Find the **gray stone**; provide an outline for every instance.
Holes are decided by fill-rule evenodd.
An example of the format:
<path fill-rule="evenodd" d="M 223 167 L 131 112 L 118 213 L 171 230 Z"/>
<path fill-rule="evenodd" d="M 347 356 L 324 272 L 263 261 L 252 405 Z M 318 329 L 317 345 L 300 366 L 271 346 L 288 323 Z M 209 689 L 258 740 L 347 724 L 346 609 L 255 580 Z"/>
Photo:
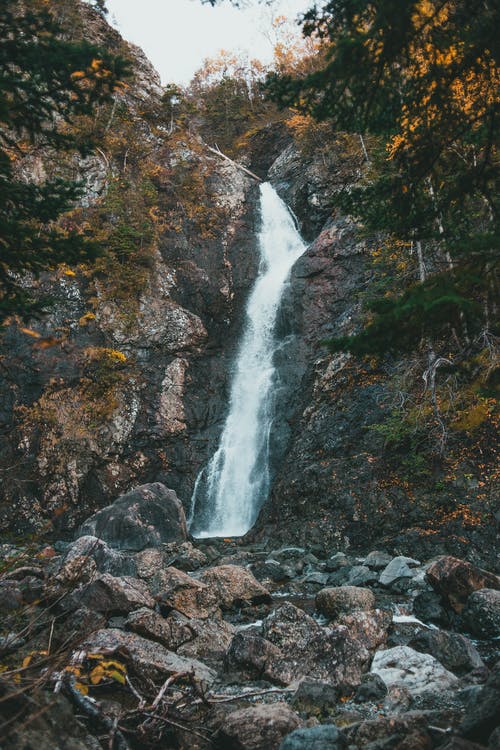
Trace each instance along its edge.
<path fill-rule="evenodd" d="M 407 644 L 412 648 L 418 651 L 430 654 L 436 658 L 444 667 L 458 675 L 463 675 L 473 670 L 485 666 L 477 650 L 471 641 L 464 636 L 460 634 L 436 630 L 422 630 Z"/>
<path fill-rule="evenodd" d="M 295 729 L 301 726 L 302 722 L 296 713 L 283 703 L 262 704 L 234 711 L 225 718 L 215 738 L 215 745 L 222 750 L 278 750 L 284 737 Z"/>
<path fill-rule="evenodd" d="M 371 551 L 366 557 L 363 562 L 363 565 L 376 570 L 380 570 L 386 567 L 390 563 L 393 558 L 393 556 L 386 552 L 382 551 Z"/>
<path fill-rule="evenodd" d="M 366 611 L 373 610 L 375 603 L 375 598 L 373 594 L 369 589 L 350 586 L 342 586 L 340 587 L 326 588 L 320 591 L 316 596 L 316 607 L 319 612 L 333 619 L 343 614 L 347 614 L 359 610 Z"/>
<path fill-rule="evenodd" d="M 282 685 L 288 685 L 292 678 L 291 670 L 284 663 L 284 655 L 278 647 L 261 636 L 243 630 L 233 637 L 225 657 L 225 671 L 236 671 L 242 673 L 248 679 L 265 679 L 275 684 Z"/>
<path fill-rule="evenodd" d="M 325 570 L 329 572 L 334 572 L 343 567 L 350 565 L 349 559 L 343 552 L 338 552 L 329 558 L 326 562 L 325 566 Z"/>
<path fill-rule="evenodd" d="M 150 640 L 156 641 L 170 650 L 175 651 L 186 642 L 194 638 L 194 634 L 190 625 L 191 621 L 187 617 L 175 611 L 166 618 L 148 608 L 142 608 L 128 614 L 125 624 L 126 629 L 138 634 Z"/>
<path fill-rule="evenodd" d="M 495 638 L 500 636 L 500 591 L 487 588 L 485 588 L 471 593 L 462 612 L 462 621 L 469 632 L 478 637 L 483 638 Z"/>
<path fill-rule="evenodd" d="M 271 599 L 269 591 L 259 583 L 250 571 L 240 566 L 234 565 L 220 565 L 206 570 L 199 576 L 199 581 L 209 587 L 222 608 L 227 610 L 236 606 L 240 607 L 251 604 L 270 603 Z"/>
<path fill-rule="evenodd" d="M 393 686 L 406 688 L 412 696 L 420 695 L 426 692 L 439 692 L 457 687 L 458 682 L 457 677 L 447 670 L 431 655 L 420 653 L 406 646 L 401 646 L 382 651 L 378 651 L 375 655 L 371 667 L 371 672 L 379 675 L 389 687 Z"/>
<path fill-rule="evenodd" d="M 361 587 L 371 583 L 374 583 L 378 581 L 378 574 L 365 565 L 356 565 L 350 569 L 347 581 L 347 585 Z"/>
<path fill-rule="evenodd" d="M 419 562 L 410 558 L 402 556 L 394 558 L 383 570 L 380 575 L 379 580 L 380 584 L 384 586 L 389 587 L 401 578 L 411 578 L 415 575 L 410 568 L 410 565 L 419 565 Z"/>
<path fill-rule="evenodd" d="M 88 519 L 81 527 L 77 536 L 91 535 L 104 540 L 111 547 L 138 551 L 148 547 L 157 546 L 165 542 L 184 541 L 187 537 L 186 519 L 182 505 L 173 490 L 167 489 L 161 482 L 143 485 L 120 497 L 111 505 L 99 511 Z"/>
<path fill-rule="evenodd" d="M 470 740 L 486 744 L 493 733 L 499 725 L 500 709 L 500 664 L 497 663 L 496 667 L 485 684 L 478 693 L 476 699 L 469 704 L 459 728 L 459 734 L 464 737 Z"/>
<path fill-rule="evenodd" d="M 344 750 L 347 746 L 347 740 L 344 734 L 333 724 L 325 724 L 320 726 L 305 728 L 301 728 L 294 731 L 286 737 L 280 745 L 279 750 Z"/>
<path fill-rule="evenodd" d="M 331 684 L 309 678 L 304 678 L 300 682 L 298 687 L 292 698 L 292 705 L 297 711 L 305 713 L 308 715 L 323 715 L 327 714 L 336 706 L 339 696 L 339 692 L 337 688 Z"/>
<path fill-rule="evenodd" d="M 69 598 L 72 608 L 84 606 L 92 610 L 109 614 L 125 614 L 141 607 L 153 608 L 155 603 L 143 581 L 129 577 L 115 577 L 105 573 L 95 578 L 92 582 L 73 592 Z"/>
<path fill-rule="evenodd" d="M 136 576 L 136 566 L 134 560 L 131 556 L 112 548 L 103 540 L 91 535 L 85 535 L 80 537 L 70 544 L 63 558 L 62 565 L 78 557 L 87 556 L 94 560 L 98 571 L 104 573 L 109 573 L 114 576 Z"/>
<path fill-rule="evenodd" d="M 387 694 L 387 687 L 384 681 L 378 674 L 372 673 L 368 673 L 363 675 L 361 683 L 356 690 L 354 698 L 355 702 L 359 703 L 366 702 L 379 702 L 383 700 Z"/>

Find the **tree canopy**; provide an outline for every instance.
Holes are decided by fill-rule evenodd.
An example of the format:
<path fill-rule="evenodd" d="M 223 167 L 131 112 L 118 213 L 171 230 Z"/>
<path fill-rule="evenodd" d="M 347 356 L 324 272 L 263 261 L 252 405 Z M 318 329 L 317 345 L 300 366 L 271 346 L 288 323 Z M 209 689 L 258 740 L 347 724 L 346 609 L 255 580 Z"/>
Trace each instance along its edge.
<path fill-rule="evenodd" d="M 68 41 L 67 34 L 45 4 L 34 2 L 17 3 L 13 0 L 4 0 L 0 21 L 0 319 L 14 312 L 22 313 L 33 308 L 24 289 L 22 276 L 27 272 L 37 273 L 62 262 L 74 263 L 95 255 L 97 248 L 81 234 L 70 230 L 64 231 L 54 223 L 60 215 L 71 206 L 81 192 L 78 184 L 56 176 L 49 179 L 34 180 L 33 175 L 23 176 L 21 166 L 26 153 L 43 148 L 53 149 L 55 161 L 59 151 L 78 148 L 84 152 L 89 144 L 78 142 L 67 126 L 75 115 L 90 114 L 96 104 L 110 99 L 128 73 L 128 62 L 87 42 Z"/>

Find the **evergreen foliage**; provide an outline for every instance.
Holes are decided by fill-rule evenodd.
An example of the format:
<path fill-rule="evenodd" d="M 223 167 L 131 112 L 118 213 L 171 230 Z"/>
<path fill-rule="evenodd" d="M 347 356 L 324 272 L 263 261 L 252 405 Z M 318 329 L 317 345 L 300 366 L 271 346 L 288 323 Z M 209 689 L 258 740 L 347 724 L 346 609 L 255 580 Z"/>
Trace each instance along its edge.
<path fill-rule="evenodd" d="M 68 41 L 63 29 L 46 6 L 33 1 L 20 4 L 12 0 L 4 0 L 0 21 L 0 319 L 10 314 L 33 312 L 35 307 L 23 288 L 22 275 L 28 272 L 36 274 L 59 263 L 75 263 L 95 256 L 99 248 L 76 230 L 63 230 L 55 224 L 59 216 L 71 206 L 80 194 L 80 185 L 58 177 L 42 180 L 26 179 L 22 174 L 22 161 L 28 151 L 43 147 L 53 149 L 55 161 L 60 151 L 78 148 L 84 153 L 90 143 L 79 142 L 70 129 L 63 127 L 78 115 L 90 114 L 96 104 L 110 100 L 129 70 L 126 61 L 88 43 Z"/>

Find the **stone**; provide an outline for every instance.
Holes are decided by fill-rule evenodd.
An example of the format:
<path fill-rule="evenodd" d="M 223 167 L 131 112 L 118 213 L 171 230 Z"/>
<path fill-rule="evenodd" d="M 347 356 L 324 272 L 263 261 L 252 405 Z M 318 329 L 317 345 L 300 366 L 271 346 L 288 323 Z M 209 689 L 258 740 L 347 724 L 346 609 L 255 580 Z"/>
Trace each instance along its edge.
<path fill-rule="evenodd" d="M 431 654 L 435 658 L 447 669 L 458 675 L 463 675 L 485 665 L 473 643 L 467 638 L 460 634 L 437 630 L 422 630 L 407 644 L 412 648 L 420 652 Z"/>
<path fill-rule="evenodd" d="M 225 718 L 215 738 L 215 746 L 220 750 L 278 750 L 284 737 L 302 725 L 302 722 L 296 713 L 283 703 L 275 703 L 273 704 L 262 704 L 234 711 Z"/>
<path fill-rule="evenodd" d="M 271 603 L 271 597 L 269 591 L 259 583 L 250 571 L 240 566 L 234 565 L 220 565 L 208 569 L 200 575 L 199 581 L 206 585 L 215 596 L 221 607 L 226 610 L 247 605 L 266 604 Z"/>
<path fill-rule="evenodd" d="M 351 568 L 346 583 L 351 586 L 360 587 L 366 586 L 368 584 L 378 582 L 378 574 L 372 570 L 368 566 L 362 565 L 356 565 Z"/>
<path fill-rule="evenodd" d="M 224 658 L 235 633 L 235 627 L 230 623 L 222 619 L 216 619 L 200 620 L 192 619 L 188 621 L 193 635 L 191 639 L 178 647 L 177 653 L 182 656 L 201 660 L 211 666 L 215 666 L 218 668 L 222 665 Z"/>
<path fill-rule="evenodd" d="M 342 615 L 335 621 L 340 625 L 345 625 L 351 636 L 361 643 L 371 652 L 386 642 L 388 629 L 392 621 L 392 613 L 386 609 L 375 609 L 371 612 L 353 612 L 348 615 Z"/>
<path fill-rule="evenodd" d="M 318 726 L 298 729 L 287 735 L 279 747 L 279 750 L 344 750 L 347 746 L 347 740 L 344 734 L 333 724 L 325 724 Z"/>
<path fill-rule="evenodd" d="M 356 748 L 366 748 L 370 750 L 429 750 L 433 746 L 427 728 L 428 718 L 424 712 L 410 711 L 397 716 L 383 717 L 363 721 L 348 727 L 344 730 L 350 744 Z"/>
<path fill-rule="evenodd" d="M 169 567 L 164 570 L 160 570 L 153 578 L 150 584 L 151 590 L 160 604 L 163 612 L 167 613 L 171 610 L 175 610 L 190 618 L 206 619 L 214 615 L 220 614 L 217 593 L 213 589 L 202 582 L 193 578 L 184 572 L 173 567 Z"/>
<path fill-rule="evenodd" d="M 187 537 L 186 519 L 182 505 L 174 491 L 157 482 L 140 486 L 115 500 L 113 504 L 102 509 L 89 518 L 80 528 L 77 536 L 91 535 L 104 540 L 109 546 L 117 549 L 138 551 L 148 547 L 154 547 L 166 542 L 185 541 Z"/>
<path fill-rule="evenodd" d="M 298 711 L 306 714 L 315 716 L 326 715 L 336 706 L 339 696 L 339 692 L 337 688 L 331 684 L 309 678 L 305 678 L 300 681 L 299 685 L 292 698 L 292 706 Z"/>
<path fill-rule="evenodd" d="M 397 581 L 402 578 L 412 578 L 414 574 L 410 568 L 410 564 L 419 565 L 420 563 L 412 558 L 401 556 L 399 556 L 392 559 L 390 563 L 384 568 L 380 575 L 379 580 L 380 584 L 386 587 L 390 587 Z"/>
<path fill-rule="evenodd" d="M 106 617 L 102 614 L 90 609 L 86 607 L 81 607 L 71 613 L 64 623 L 64 632 L 66 637 L 71 634 L 74 637 L 85 637 L 97 629 L 104 628 L 106 624 Z"/>
<path fill-rule="evenodd" d="M 500 709 L 500 665 L 498 662 L 484 686 L 478 691 L 476 699 L 467 706 L 464 716 L 458 730 L 460 735 L 469 740 L 485 744 L 489 742 L 490 737 L 499 725 Z"/>
<path fill-rule="evenodd" d="M 253 575 L 260 581 L 271 581 L 277 583 L 291 579 L 293 576 L 290 566 L 284 565 L 275 560 L 267 559 L 267 560 L 255 563 L 250 566 L 250 569 Z"/>
<path fill-rule="evenodd" d="M 316 607 L 319 612 L 332 619 L 336 619 L 341 615 L 361 610 L 366 611 L 373 610 L 375 605 L 375 598 L 373 594 L 369 589 L 350 586 L 340 586 L 342 587 L 326 588 L 317 593 L 316 600 Z"/>
<path fill-rule="evenodd" d="M 304 641 L 313 636 L 322 632 L 321 628 L 315 620 L 301 609 L 286 601 L 282 606 L 278 607 L 266 617 L 263 623 L 263 636 L 273 643 L 285 653 L 289 652 L 297 644 Z"/>
<path fill-rule="evenodd" d="M 159 547 L 147 548 L 136 553 L 133 558 L 136 570 L 137 577 L 149 581 L 160 571 L 165 567 L 169 567 L 166 564 L 166 558 L 163 546 Z"/>
<path fill-rule="evenodd" d="M 16 610 L 23 605 L 23 598 L 21 590 L 17 582 L 11 581 L 0 581 L 0 611 L 4 612 Z"/>
<path fill-rule="evenodd" d="M 175 651 L 181 646 L 195 637 L 188 618 L 177 612 L 173 612 L 166 618 L 151 609 L 146 608 L 142 608 L 128 614 L 125 624 L 126 629 L 138 634 L 150 640 L 158 642 L 170 650 Z"/>
<path fill-rule="evenodd" d="M 153 608 L 155 603 L 143 581 L 130 577 L 115 577 L 105 573 L 96 577 L 92 582 L 73 592 L 68 598 L 72 606 L 77 604 L 99 612 L 110 614 L 125 614 L 141 607 Z"/>
<path fill-rule="evenodd" d="M 393 558 L 393 556 L 388 553 L 383 551 L 378 551 L 376 550 L 369 553 L 363 561 L 363 565 L 376 570 L 380 570 L 386 567 L 390 563 Z"/>
<path fill-rule="evenodd" d="M 86 556 L 90 558 L 94 561 L 99 572 L 105 572 L 115 576 L 136 576 L 136 566 L 132 557 L 116 550 L 112 548 L 103 540 L 91 535 L 81 536 L 70 544 L 63 558 L 62 565 L 66 565 L 69 561 L 82 556 Z"/>
<path fill-rule="evenodd" d="M 168 565 L 173 565 L 177 568 L 184 571 L 194 571 L 208 564 L 209 560 L 207 556 L 202 550 L 198 549 L 189 541 L 179 543 L 163 544 L 163 550 L 165 555 L 169 561 Z"/>
<path fill-rule="evenodd" d="M 284 665 L 284 657 L 280 649 L 275 645 L 261 636 L 243 630 L 233 637 L 225 656 L 225 671 L 236 671 L 243 674 L 247 679 L 264 679 L 278 685 L 287 685 L 292 679 L 291 670 Z"/>
<path fill-rule="evenodd" d="M 406 646 L 400 646 L 383 651 L 379 651 L 375 654 L 371 667 L 371 672 L 379 675 L 388 687 L 394 686 L 406 688 L 413 697 L 428 692 L 439 692 L 457 687 L 458 681 L 457 677 L 443 667 L 435 658 L 428 654 L 420 653 Z"/>
<path fill-rule="evenodd" d="M 500 581 L 499 577 L 468 562 L 449 556 L 443 556 L 429 566 L 426 573 L 426 578 L 436 592 L 443 596 L 448 605 L 457 613 L 461 612 L 470 594 L 475 591 L 486 588 L 498 590 L 500 586 Z"/>
<path fill-rule="evenodd" d="M 372 702 L 377 703 L 383 701 L 387 693 L 387 687 L 384 681 L 378 674 L 372 673 L 368 673 L 362 676 L 361 684 L 357 688 L 354 697 L 355 703 Z"/>
<path fill-rule="evenodd" d="M 500 591 L 493 589 L 485 588 L 474 592 L 468 597 L 464 608 L 462 612 L 462 622 L 469 632 L 480 638 L 496 638 L 500 636 Z"/>
<path fill-rule="evenodd" d="M 325 564 L 325 569 L 329 572 L 334 572 L 343 567 L 352 565 L 351 564 L 348 557 L 342 552 L 338 552 L 328 558 Z"/>
<path fill-rule="evenodd" d="M 96 562 L 92 557 L 85 555 L 71 557 L 63 562 L 50 585 L 56 584 L 65 587 L 75 587 L 79 585 L 88 583 L 96 577 L 98 573 Z"/>
<path fill-rule="evenodd" d="M 414 615 L 425 623 L 434 623 L 445 627 L 451 625 L 451 619 L 450 612 L 445 608 L 443 599 L 440 595 L 433 591 L 423 591 L 416 596 L 413 602 L 413 609 Z"/>
<path fill-rule="evenodd" d="M 202 662 L 177 655 L 160 644 L 152 642 L 134 633 L 116 629 L 101 629 L 92 634 L 81 644 L 80 648 L 92 653 L 104 652 L 108 655 L 119 650 L 121 654 L 133 672 L 145 679 L 163 680 L 176 673 L 190 673 L 205 687 L 212 685 L 216 677 L 216 673 Z"/>

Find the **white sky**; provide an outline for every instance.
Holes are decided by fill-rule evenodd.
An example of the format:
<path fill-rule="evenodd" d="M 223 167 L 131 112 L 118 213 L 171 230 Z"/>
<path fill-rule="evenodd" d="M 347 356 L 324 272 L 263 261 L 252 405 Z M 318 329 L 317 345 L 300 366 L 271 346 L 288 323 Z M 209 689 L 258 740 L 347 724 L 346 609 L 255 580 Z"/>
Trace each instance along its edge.
<path fill-rule="evenodd" d="M 313 5 L 315 0 L 273 0 L 271 8 L 261 5 L 255 0 L 250 0 L 249 7 L 237 9 L 227 0 L 215 7 L 203 5 L 200 0 L 107 0 L 108 16 L 124 38 L 141 47 L 160 74 L 163 84 L 173 82 L 184 85 L 188 83 L 205 58 L 214 56 L 221 49 L 234 51 L 241 50 L 248 53 L 249 57 L 269 61 L 272 56 L 272 45 L 265 35 L 270 29 L 272 18 L 281 14 L 293 19 Z"/>

